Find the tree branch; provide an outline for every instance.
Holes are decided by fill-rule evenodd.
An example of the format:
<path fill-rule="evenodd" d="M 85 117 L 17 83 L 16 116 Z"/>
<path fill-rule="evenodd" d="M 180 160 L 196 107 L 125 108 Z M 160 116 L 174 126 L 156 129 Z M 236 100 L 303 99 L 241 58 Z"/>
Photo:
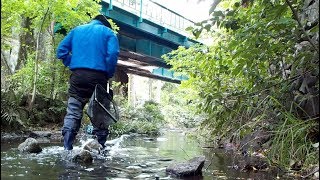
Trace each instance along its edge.
<path fill-rule="evenodd" d="M 214 11 L 219 3 L 222 1 L 220 0 L 213 0 L 212 5 L 211 3 L 211 8 L 210 8 L 209 13 L 210 15 L 213 11 L 214 13 Z"/>

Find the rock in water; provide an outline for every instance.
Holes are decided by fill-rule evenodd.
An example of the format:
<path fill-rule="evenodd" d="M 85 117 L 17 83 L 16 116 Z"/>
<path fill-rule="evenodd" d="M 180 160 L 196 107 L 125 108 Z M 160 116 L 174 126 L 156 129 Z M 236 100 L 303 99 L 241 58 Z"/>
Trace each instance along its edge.
<path fill-rule="evenodd" d="M 246 155 L 244 156 L 241 154 L 236 154 L 232 156 L 233 166 L 235 169 L 246 172 L 262 170 L 267 169 L 269 166 L 269 164 L 266 158 L 258 154 L 254 155 L 255 154 L 250 155 Z"/>
<path fill-rule="evenodd" d="M 43 150 L 42 149 L 39 144 L 37 140 L 33 138 L 27 138 L 25 141 L 18 146 L 18 150 L 21 152 L 34 153 L 39 153 Z"/>
<path fill-rule="evenodd" d="M 32 131 L 29 135 L 29 137 L 34 138 L 45 138 L 43 137 L 50 138 L 52 134 L 52 133 L 48 131 Z"/>
<path fill-rule="evenodd" d="M 89 151 L 85 150 L 81 150 L 80 153 L 76 154 L 72 159 L 74 162 L 87 164 L 91 164 L 93 160 L 93 158 Z"/>
<path fill-rule="evenodd" d="M 202 169 L 204 165 L 205 159 L 204 155 L 199 157 L 196 157 L 186 162 L 176 164 L 172 164 L 170 165 L 166 168 L 166 172 L 171 173 L 179 177 L 194 176 L 202 174 Z"/>
<path fill-rule="evenodd" d="M 90 152 L 98 154 L 101 149 L 103 148 L 101 144 L 96 140 L 93 140 L 89 142 L 84 146 L 84 150 L 88 150 Z"/>

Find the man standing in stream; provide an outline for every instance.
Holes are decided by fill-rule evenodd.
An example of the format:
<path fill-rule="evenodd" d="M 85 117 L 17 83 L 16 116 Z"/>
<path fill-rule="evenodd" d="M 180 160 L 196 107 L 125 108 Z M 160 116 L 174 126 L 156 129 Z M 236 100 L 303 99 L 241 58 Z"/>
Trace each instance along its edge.
<path fill-rule="evenodd" d="M 90 23 L 78 26 L 71 30 L 67 36 L 61 41 L 57 49 L 57 58 L 62 60 L 63 64 L 72 71 L 69 82 L 69 88 L 68 93 L 69 97 L 67 107 L 67 113 L 64 119 L 64 122 L 62 130 L 62 134 L 64 138 L 64 148 L 67 150 L 73 150 L 73 143 L 80 128 L 84 106 L 92 95 L 96 85 L 99 84 L 106 89 L 108 81 L 114 74 L 117 63 L 119 52 L 119 43 L 116 34 L 112 31 L 111 26 L 105 15 L 97 15 Z M 106 139 L 109 133 L 107 128 L 103 129 L 94 128 L 93 132 L 97 137 L 98 142 L 104 147 Z"/>

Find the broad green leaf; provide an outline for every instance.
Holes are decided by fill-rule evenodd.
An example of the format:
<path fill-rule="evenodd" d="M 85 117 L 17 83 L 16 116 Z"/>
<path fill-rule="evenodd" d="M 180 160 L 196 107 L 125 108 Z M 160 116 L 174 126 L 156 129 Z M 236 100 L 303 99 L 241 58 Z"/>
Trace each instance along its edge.
<path fill-rule="evenodd" d="M 224 16 L 223 12 L 221 11 L 214 11 L 212 15 L 213 16 Z"/>

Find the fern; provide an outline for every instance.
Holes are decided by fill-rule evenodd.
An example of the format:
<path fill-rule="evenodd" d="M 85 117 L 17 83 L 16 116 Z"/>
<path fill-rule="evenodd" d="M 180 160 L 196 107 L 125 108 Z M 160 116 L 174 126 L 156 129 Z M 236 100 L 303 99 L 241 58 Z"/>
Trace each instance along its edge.
<path fill-rule="evenodd" d="M 8 92 L 1 91 L 1 97 L 2 95 L 1 102 L 1 124 L 3 128 L 6 128 L 6 130 L 17 129 L 23 127 L 23 122 L 20 120 L 18 112 L 18 108 L 19 108 L 16 102 L 10 99 L 7 93 Z"/>

